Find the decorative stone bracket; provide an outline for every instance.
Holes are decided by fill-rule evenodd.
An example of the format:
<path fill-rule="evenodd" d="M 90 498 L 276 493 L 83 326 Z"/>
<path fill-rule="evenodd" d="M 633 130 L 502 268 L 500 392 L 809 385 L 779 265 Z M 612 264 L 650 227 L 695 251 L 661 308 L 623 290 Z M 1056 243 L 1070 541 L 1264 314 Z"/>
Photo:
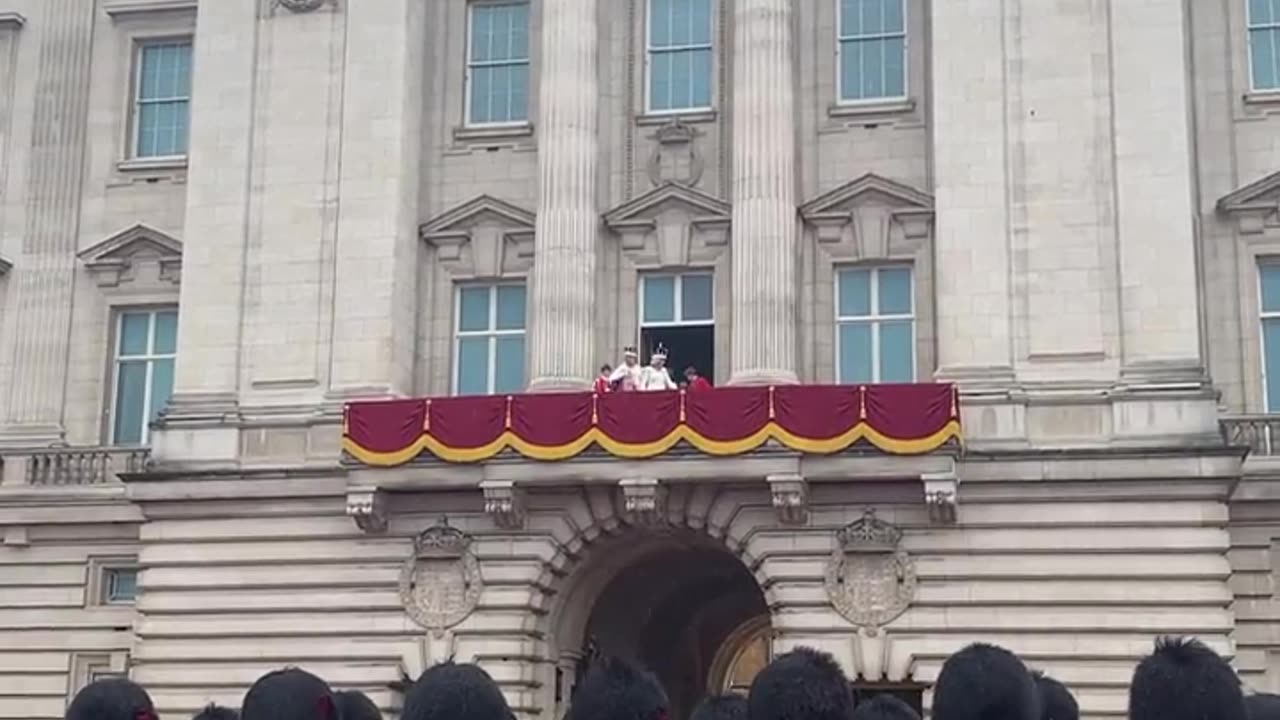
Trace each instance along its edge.
<path fill-rule="evenodd" d="M 959 479 L 953 470 L 944 472 L 924 473 L 920 477 L 924 485 L 924 496 L 930 519 L 935 523 L 951 524 L 956 521 L 957 513 Z"/>
<path fill-rule="evenodd" d="M 797 474 L 787 474 L 783 475 L 771 475 L 766 478 L 770 488 L 772 503 L 780 523 L 784 525 L 802 525 L 807 523 L 809 515 L 809 501 L 808 484 L 804 477 Z"/>
<path fill-rule="evenodd" d="M 519 529 L 523 527 L 525 514 L 525 491 L 517 486 L 511 481 L 484 481 L 480 485 L 484 498 L 484 512 L 493 519 L 496 526 L 505 529 Z"/>
<path fill-rule="evenodd" d="M 665 512 L 667 489 L 659 480 L 651 478 L 632 478 L 619 481 L 625 513 L 639 524 L 654 525 L 661 523 Z"/>
<path fill-rule="evenodd" d="M 352 488 L 347 490 L 346 507 L 346 514 L 353 519 L 358 527 L 367 534 L 381 534 L 387 530 L 388 524 L 384 493 L 376 488 Z"/>

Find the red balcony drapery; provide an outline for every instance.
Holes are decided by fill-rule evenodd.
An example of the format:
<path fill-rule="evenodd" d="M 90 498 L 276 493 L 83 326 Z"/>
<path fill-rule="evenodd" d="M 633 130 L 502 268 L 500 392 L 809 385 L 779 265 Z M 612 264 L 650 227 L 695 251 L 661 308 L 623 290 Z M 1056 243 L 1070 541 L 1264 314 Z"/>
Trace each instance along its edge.
<path fill-rule="evenodd" d="M 552 461 L 572 458 L 594 444 L 613 456 L 635 459 L 655 457 L 683 441 L 707 455 L 728 456 L 750 452 L 770 440 L 802 453 L 825 454 L 839 452 L 862 440 L 891 454 L 925 454 L 960 435 L 956 390 L 948 384 L 733 387 L 694 393 L 672 392 L 585 393 L 455 397 L 352 403 L 345 408 L 343 445 L 348 454 L 367 465 L 387 467 L 406 463 L 425 452 L 447 462 L 466 463 L 487 460 L 508 449 L 534 460 Z"/>

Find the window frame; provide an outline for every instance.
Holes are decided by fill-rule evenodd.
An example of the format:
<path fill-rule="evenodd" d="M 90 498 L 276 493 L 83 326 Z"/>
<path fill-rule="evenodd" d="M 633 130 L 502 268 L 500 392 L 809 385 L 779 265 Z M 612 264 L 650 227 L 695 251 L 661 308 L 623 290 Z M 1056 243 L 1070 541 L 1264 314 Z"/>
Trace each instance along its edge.
<path fill-rule="evenodd" d="M 916 294 L 917 288 L 917 270 L 913 263 L 892 262 L 872 264 L 846 264 L 834 266 L 833 299 L 833 339 L 835 380 L 837 384 L 873 384 L 882 383 L 880 328 L 884 322 L 907 320 L 911 321 L 911 378 L 905 382 L 913 383 L 919 380 L 919 358 L 918 343 L 920 318 Z M 872 331 L 872 380 L 854 382 L 845 380 L 842 374 L 840 331 L 845 324 L 870 324 Z M 879 291 L 881 270 L 906 269 L 910 280 L 910 311 L 906 314 L 881 314 Z M 840 290 L 843 273 L 849 271 L 868 271 L 870 275 L 869 292 L 871 314 L 864 316 L 842 316 L 840 309 Z"/>
<path fill-rule="evenodd" d="M 644 59 L 642 91 L 644 96 L 643 108 L 645 116 L 675 116 L 710 112 L 715 110 L 716 89 L 715 85 L 717 61 L 716 54 L 716 2 L 708 0 L 708 42 L 704 45 L 693 45 L 671 46 L 655 49 L 652 42 L 652 7 L 654 0 L 644 0 Z M 710 52 L 711 64 L 708 70 L 708 87 L 709 91 L 708 104 L 704 106 L 691 106 L 679 108 L 657 109 L 653 108 L 652 73 L 653 60 L 656 53 L 670 54 L 693 51 L 706 50 Z"/>
<path fill-rule="evenodd" d="M 530 124 L 530 109 L 533 84 L 532 52 L 533 46 L 533 4 L 531 0 L 467 0 L 465 7 L 465 26 L 463 76 L 463 128 L 484 129 L 519 128 Z M 514 6 L 523 5 L 527 7 L 527 22 L 526 33 L 528 37 L 525 58 L 521 61 L 505 60 L 500 62 L 490 61 L 478 63 L 473 60 L 472 51 L 474 13 L 477 8 L 489 7 Z M 472 117 L 472 99 L 474 67 L 516 66 L 522 64 L 527 68 L 526 97 L 523 119 L 485 122 L 477 121 Z"/>
<path fill-rule="evenodd" d="M 137 594 L 140 587 L 141 571 L 136 557 L 120 556 L 91 556 L 88 560 L 85 605 L 89 607 L 128 607 L 136 604 Z M 135 572 L 135 595 L 133 600 L 111 600 L 109 574 L 123 570 Z"/>
<path fill-rule="evenodd" d="M 119 404 L 119 376 L 122 362 L 146 362 L 146 375 L 143 408 L 149 412 L 153 389 L 154 363 L 160 360 L 173 360 L 176 366 L 177 340 L 175 331 L 175 348 L 171 354 L 155 354 L 153 350 L 155 345 L 156 319 L 159 314 L 170 312 L 178 315 L 178 307 L 174 305 L 148 305 L 144 306 L 120 306 L 114 309 L 113 330 L 109 355 L 110 369 L 109 374 L 107 430 L 108 445 L 126 447 L 146 447 L 150 440 L 150 419 L 144 419 L 138 444 L 123 444 L 117 438 L 116 421 Z M 123 326 L 125 315 L 145 314 L 149 315 L 147 343 L 148 354 L 122 356 Z"/>
<path fill-rule="evenodd" d="M 834 87 L 835 103 L 836 107 L 856 107 L 909 101 L 911 94 L 910 71 L 910 21 L 908 0 L 895 0 L 900 3 L 903 29 L 900 33 L 887 33 L 852 35 L 846 36 L 843 31 L 842 0 L 832 0 L 835 15 L 834 22 L 835 38 Z M 843 95 L 843 54 L 845 42 L 872 41 L 902 37 L 902 93 L 897 95 L 884 95 L 872 98 L 847 99 Z"/>
<path fill-rule="evenodd" d="M 524 384 L 528 384 L 528 330 L 529 324 L 528 281 L 522 277 L 487 282 L 455 282 L 452 345 L 451 395 L 459 396 L 461 364 L 459 360 L 462 338 L 485 337 L 488 342 L 486 394 L 495 394 L 496 365 L 498 338 L 519 336 L 525 338 Z M 522 287 L 526 293 L 525 316 L 521 330 L 497 330 L 498 287 Z M 489 294 L 489 311 L 488 326 L 485 331 L 461 331 L 462 292 L 466 288 L 487 287 Z"/>
<path fill-rule="evenodd" d="M 1254 73 L 1254 60 L 1253 31 L 1258 30 L 1274 31 L 1280 37 L 1280 16 L 1267 23 L 1255 23 L 1252 17 L 1252 9 L 1250 0 L 1242 0 L 1245 12 L 1245 35 L 1246 67 L 1250 92 L 1265 95 L 1280 94 L 1280 67 L 1277 68 L 1277 81 L 1275 85 L 1270 87 L 1258 87 Z M 1276 58 L 1272 60 L 1280 66 L 1280 44 L 1276 48 Z"/>
<path fill-rule="evenodd" d="M 170 45 L 185 45 L 190 48 L 191 58 L 189 68 L 194 75 L 195 34 L 165 34 L 152 36 L 140 36 L 132 39 L 132 65 L 128 104 L 128 127 L 125 157 L 128 162 L 159 163 L 187 160 L 190 152 L 190 124 L 192 104 L 193 77 L 188 80 L 189 90 L 185 98 L 173 97 L 149 102 L 156 104 L 173 103 L 181 101 L 186 103 L 187 119 L 187 135 L 184 152 L 176 154 L 154 155 L 141 155 L 139 146 L 141 126 L 142 88 L 143 59 L 146 48 Z"/>
<path fill-rule="evenodd" d="M 638 307 L 638 328 L 641 334 L 647 328 L 694 327 L 714 327 L 716 323 L 716 288 L 715 273 L 713 269 L 690 269 L 685 271 L 651 272 L 640 272 Z M 685 277 L 708 277 L 711 283 L 711 317 L 703 320 L 683 320 L 683 285 Z M 647 322 L 644 317 L 648 287 L 648 281 L 654 278 L 673 278 L 673 321 Z"/>
<path fill-rule="evenodd" d="M 1263 272 L 1265 268 L 1271 267 L 1280 272 L 1280 257 L 1272 257 L 1265 256 L 1257 258 L 1256 271 L 1257 293 L 1256 304 L 1258 315 L 1258 344 L 1261 363 L 1262 399 L 1263 414 L 1272 414 L 1280 412 L 1280 408 L 1271 408 L 1270 403 L 1270 392 L 1269 383 L 1266 326 L 1266 321 L 1270 319 L 1280 319 L 1280 309 L 1269 311 L 1265 309 Z"/>

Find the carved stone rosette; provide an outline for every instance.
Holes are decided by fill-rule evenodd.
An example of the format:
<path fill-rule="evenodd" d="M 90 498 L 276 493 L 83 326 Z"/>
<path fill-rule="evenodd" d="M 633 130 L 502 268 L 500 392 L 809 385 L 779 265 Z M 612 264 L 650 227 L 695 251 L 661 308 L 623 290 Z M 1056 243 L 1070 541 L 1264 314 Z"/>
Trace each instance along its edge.
<path fill-rule="evenodd" d="M 401 601 L 408 615 L 417 623 L 428 630 L 442 631 L 461 622 L 476 608 L 483 589 L 483 584 L 478 562 L 471 548 L 472 538 L 461 531 L 442 522 L 425 530 L 415 539 L 413 553 L 401 572 L 399 588 Z"/>
<path fill-rule="evenodd" d="M 862 517 L 838 531 L 836 547 L 827 565 L 824 581 L 824 588 L 834 608 L 851 623 L 861 628 L 877 628 L 891 622 L 907 609 L 914 598 L 917 584 L 914 562 L 900 546 L 902 531 L 877 518 L 873 510 L 867 510 Z"/>

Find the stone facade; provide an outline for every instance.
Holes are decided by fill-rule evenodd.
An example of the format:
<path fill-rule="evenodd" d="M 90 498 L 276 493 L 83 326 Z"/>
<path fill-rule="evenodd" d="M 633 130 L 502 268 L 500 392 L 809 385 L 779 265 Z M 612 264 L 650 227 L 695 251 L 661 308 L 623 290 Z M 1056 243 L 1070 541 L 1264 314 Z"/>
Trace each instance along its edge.
<path fill-rule="evenodd" d="M 1249 688 L 1280 692 L 1273 546 L 1280 533 L 1280 471 L 1266 409 L 1257 263 L 1280 255 L 1280 94 L 1250 88 L 1245 1 L 1058 2 L 905 0 L 904 97 L 841 104 L 837 1 L 709 0 L 709 107 L 671 114 L 651 111 L 645 0 L 533 0 L 529 10 L 525 120 L 468 124 L 468 13 L 475 0 L 0 0 L 0 718 L 60 718 L 68 696 L 94 675 L 126 672 L 148 686 L 167 720 L 214 700 L 234 704 L 257 674 L 297 662 L 394 710 L 400 699 L 387 684 L 450 655 L 484 664 L 524 718 L 559 718 L 587 639 L 636 647 L 614 598 L 648 561 L 691 558 L 753 580 L 745 594 L 706 597 L 746 619 L 722 639 L 764 627 L 775 652 L 802 643 L 829 649 L 859 682 L 927 689 L 947 653 L 976 638 L 1001 642 L 1073 687 L 1086 717 L 1123 717 L 1129 672 L 1156 633 L 1194 633 L 1232 657 Z M 385 471 L 342 462 L 341 404 L 352 399 L 452 394 L 457 383 L 457 286 L 528 280 L 524 373 L 532 391 L 586 387 L 597 366 L 640 340 L 641 286 L 652 273 L 693 269 L 713 273 L 714 375 L 723 383 L 838 382 L 837 276 L 844 267 L 911 266 L 914 379 L 958 382 L 966 444 L 921 457 L 757 455 L 449 466 L 425 461 Z M 172 395 L 143 449 L 113 446 L 120 314 L 176 306 L 179 310 Z M 828 578 L 840 531 L 872 508 L 900 537 L 915 583 L 901 614 L 863 628 L 833 605 Z M 135 157 L 137 62 L 142 45 L 194 37 L 188 149 L 182 156 Z M 456 625 L 425 628 L 405 604 L 443 602 L 404 589 L 419 534 L 442 521 L 465 534 L 483 588 Z M 108 603 L 104 579 L 117 569 L 140 569 L 134 603 Z M 694 670 L 708 684 L 731 674 L 720 649 Z M 654 592 L 694 593 L 694 572 L 674 571 Z"/>

